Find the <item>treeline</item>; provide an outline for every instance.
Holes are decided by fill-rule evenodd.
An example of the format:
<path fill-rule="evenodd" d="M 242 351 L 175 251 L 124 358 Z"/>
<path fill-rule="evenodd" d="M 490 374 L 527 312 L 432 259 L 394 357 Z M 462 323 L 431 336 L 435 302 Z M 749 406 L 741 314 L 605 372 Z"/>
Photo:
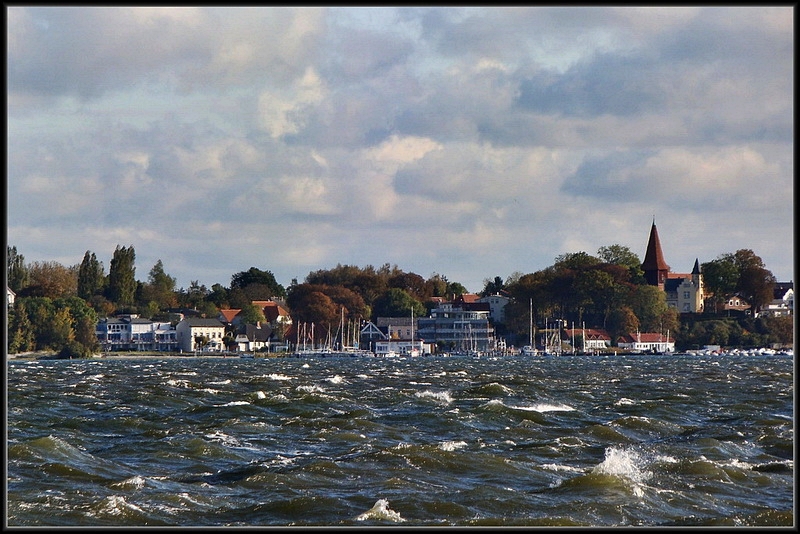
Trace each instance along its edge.
<path fill-rule="evenodd" d="M 133 312 L 147 319 L 169 321 L 171 308 L 191 308 L 208 317 L 217 317 L 220 309 L 240 308 L 247 322 L 264 321 L 263 313 L 250 303 L 254 300 L 278 299 L 285 302 L 296 324 L 315 323 L 317 336 L 324 336 L 343 319 L 357 324 L 383 316 L 427 316 L 435 296 L 449 300 L 467 292 L 464 286 L 438 273 L 426 277 L 386 264 L 379 267 L 343 265 L 311 272 L 300 284 L 296 279 L 285 289 L 270 271 L 253 268 L 233 274 L 229 285 L 213 284 L 210 289 L 193 280 L 188 288 L 176 288 L 176 279 L 166 273 L 160 258 L 150 270 L 145 283 L 136 279 L 134 246 L 117 246 L 111 259 L 108 274 L 94 252 L 87 251 L 79 265 L 64 266 L 56 262 L 34 262 L 28 265 L 14 247 L 8 247 L 8 286 L 17 293 L 17 306 L 9 311 L 8 336 L 10 353 L 52 349 L 66 354 L 84 355 L 97 350 L 93 327 L 99 318 Z M 675 309 L 667 306 L 665 293 L 645 282 L 639 257 L 621 244 L 601 247 L 594 256 L 581 252 L 559 255 L 553 265 L 537 272 L 485 279 L 482 296 L 504 291 L 511 299 L 502 324 L 494 324 L 497 333 L 518 345 L 527 338 L 531 320 L 540 328 L 556 319 L 569 326 L 606 329 L 615 338 L 621 334 L 637 331 L 671 332 L 680 348 L 709 344 L 752 346 L 792 342 L 792 318 L 717 318 L 711 314 L 681 318 Z M 702 264 L 706 289 L 716 295 L 709 301 L 718 308 L 721 297 L 739 293 L 757 308 L 771 300 L 775 279 L 752 250 L 743 249 Z M 274 325 L 279 336 L 284 332 L 279 325 Z"/>

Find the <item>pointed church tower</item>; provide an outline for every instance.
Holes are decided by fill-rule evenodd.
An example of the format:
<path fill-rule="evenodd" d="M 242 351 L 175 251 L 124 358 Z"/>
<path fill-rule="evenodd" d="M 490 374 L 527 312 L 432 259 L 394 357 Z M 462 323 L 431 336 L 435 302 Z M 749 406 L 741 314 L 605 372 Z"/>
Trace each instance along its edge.
<path fill-rule="evenodd" d="M 644 260 L 641 266 L 646 280 L 648 284 L 658 286 L 662 291 L 670 268 L 666 263 L 664 259 L 654 218 L 651 230 Z"/>

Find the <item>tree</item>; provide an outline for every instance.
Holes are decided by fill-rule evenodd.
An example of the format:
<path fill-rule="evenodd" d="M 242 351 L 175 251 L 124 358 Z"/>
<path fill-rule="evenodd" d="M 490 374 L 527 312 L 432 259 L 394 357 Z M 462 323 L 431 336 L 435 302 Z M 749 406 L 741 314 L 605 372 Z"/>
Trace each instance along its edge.
<path fill-rule="evenodd" d="M 28 271 L 25 264 L 23 255 L 17 253 L 16 245 L 12 247 L 7 247 L 7 281 L 8 287 L 18 294 L 28 285 Z"/>
<path fill-rule="evenodd" d="M 160 258 L 149 272 L 148 283 L 142 287 L 142 296 L 141 300 L 145 305 L 155 301 L 159 309 L 165 309 L 173 307 L 177 304 L 177 298 L 175 292 L 176 282 L 175 278 L 165 273 L 162 261 Z"/>
<path fill-rule="evenodd" d="M 108 292 L 108 299 L 119 305 L 132 305 L 135 301 L 135 295 L 137 287 L 137 282 L 135 278 L 135 252 L 133 246 L 127 247 L 117 245 L 110 264 Z"/>
<path fill-rule="evenodd" d="M 102 263 L 98 261 L 94 253 L 87 250 L 81 263 L 78 271 L 77 290 L 77 295 L 81 298 L 88 301 L 94 295 L 99 293 L 104 289 L 105 283 L 105 275 Z"/>
<path fill-rule="evenodd" d="M 640 325 L 639 320 L 633 310 L 627 306 L 623 306 L 613 310 L 609 316 L 607 328 L 610 335 L 615 342 L 619 336 L 638 331 Z"/>
<path fill-rule="evenodd" d="M 714 305 L 714 311 L 716 314 L 718 308 L 729 296 L 735 292 L 739 276 L 737 268 L 733 260 L 733 255 L 729 254 L 719 255 L 715 260 L 701 264 L 701 270 L 705 289 Z"/>
<path fill-rule="evenodd" d="M 240 315 L 239 315 L 243 324 L 249 324 L 266 323 L 266 319 L 261 308 L 251 303 L 246 303 L 241 309 Z"/>
<path fill-rule="evenodd" d="M 502 278 L 500 276 L 496 276 L 493 280 L 484 279 L 484 288 L 481 292 L 481 296 L 485 296 L 494 295 L 498 293 L 504 289 L 505 285 Z"/>
<path fill-rule="evenodd" d="M 28 267 L 29 279 L 29 285 L 21 292 L 25 296 L 36 296 L 52 298 L 56 298 L 77 295 L 77 269 L 68 268 L 58 262 L 52 261 L 45 261 L 43 262 L 35 262 Z"/>
<path fill-rule="evenodd" d="M 276 297 L 283 298 L 286 294 L 284 287 L 276 282 L 273 272 L 267 271 L 263 271 L 252 266 L 248 271 L 240 272 L 233 275 L 231 281 L 231 289 L 243 289 L 252 284 L 261 284 L 267 288 L 270 294 L 265 298 Z"/>
<path fill-rule="evenodd" d="M 597 257 L 602 261 L 609 264 L 618 265 L 628 268 L 630 275 L 632 281 L 639 284 L 645 283 L 644 274 L 641 268 L 641 259 L 628 247 L 617 244 L 600 247 L 597 252 Z"/>
<path fill-rule="evenodd" d="M 373 314 L 376 317 L 410 317 L 412 312 L 417 318 L 425 313 L 425 307 L 405 290 L 397 288 L 390 288 L 383 296 L 376 300 Z"/>
<path fill-rule="evenodd" d="M 751 305 L 755 314 L 772 300 L 776 279 L 770 270 L 766 269 L 762 259 L 749 249 L 739 249 L 734 255 L 734 261 L 739 271 L 737 286 L 739 292 Z"/>
<path fill-rule="evenodd" d="M 35 348 L 35 340 L 33 326 L 29 318 L 24 299 L 19 299 L 15 304 L 13 309 L 9 310 L 8 325 L 8 352 L 11 354 L 33 351 Z"/>

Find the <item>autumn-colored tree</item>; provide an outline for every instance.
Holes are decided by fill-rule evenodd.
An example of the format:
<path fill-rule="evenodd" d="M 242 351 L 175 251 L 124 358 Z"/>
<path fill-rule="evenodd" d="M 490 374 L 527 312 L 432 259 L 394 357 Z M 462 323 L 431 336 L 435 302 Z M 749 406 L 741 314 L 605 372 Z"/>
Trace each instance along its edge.
<path fill-rule="evenodd" d="M 72 268 L 66 267 L 59 262 L 51 261 L 46 261 L 42 262 L 34 262 L 28 266 L 29 280 L 28 286 L 21 293 L 25 296 L 33 296 L 53 298 L 57 298 L 77 295 L 77 268 Z"/>

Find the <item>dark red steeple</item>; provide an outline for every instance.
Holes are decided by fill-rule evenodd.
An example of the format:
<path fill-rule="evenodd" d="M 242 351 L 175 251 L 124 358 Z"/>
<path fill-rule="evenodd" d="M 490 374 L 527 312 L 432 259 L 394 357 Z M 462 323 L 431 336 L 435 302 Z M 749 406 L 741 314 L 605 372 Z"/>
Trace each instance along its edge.
<path fill-rule="evenodd" d="M 654 219 L 653 221 L 644 260 L 641 266 L 646 280 L 648 284 L 663 287 L 670 269 L 664 259 L 656 226 Z"/>

